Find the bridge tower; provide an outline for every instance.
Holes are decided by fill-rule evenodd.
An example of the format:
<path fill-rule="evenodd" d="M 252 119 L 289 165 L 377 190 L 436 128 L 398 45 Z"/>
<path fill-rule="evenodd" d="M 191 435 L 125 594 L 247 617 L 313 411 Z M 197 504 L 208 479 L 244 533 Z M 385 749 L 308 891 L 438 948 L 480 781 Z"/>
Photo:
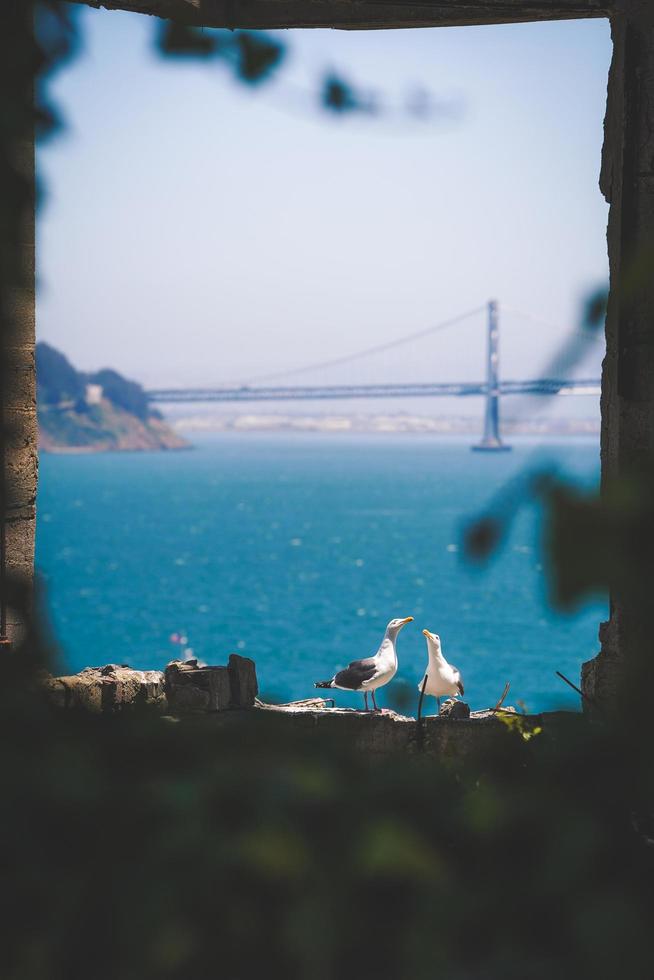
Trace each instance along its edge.
<path fill-rule="evenodd" d="M 499 402 L 500 398 L 499 379 L 499 310 L 497 301 L 491 300 L 488 304 L 486 398 L 485 416 L 483 437 L 480 443 L 471 448 L 475 451 L 507 451 L 512 448 L 501 441 L 499 421 Z"/>

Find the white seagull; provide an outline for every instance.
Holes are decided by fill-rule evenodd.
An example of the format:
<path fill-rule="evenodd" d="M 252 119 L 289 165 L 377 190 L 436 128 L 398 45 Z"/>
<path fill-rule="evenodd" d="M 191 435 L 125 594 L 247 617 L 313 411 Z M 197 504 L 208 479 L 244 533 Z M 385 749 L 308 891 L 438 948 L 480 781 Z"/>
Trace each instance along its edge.
<path fill-rule="evenodd" d="M 396 639 L 403 626 L 412 621 L 412 616 L 401 619 L 394 619 L 389 622 L 381 644 L 376 654 L 372 657 L 351 662 L 348 667 L 340 671 L 330 680 L 315 683 L 316 688 L 333 688 L 364 693 L 365 711 L 369 711 L 368 700 L 368 691 L 371 692 L 374 710 L 378 710 L 375 698 L 375 690 L 389 682 L 396 673 L 398 665 L 396 649 Z"/>
<path fill-rule="evenodd" d="M 428 654 L 428 663 L 426 672 L 427 680 L 424 693 L 436 697 L 440 714 L 440 697 L 447 695 L 455 696 L 464 694 L 464 687 L 459 670 L 447 662 L 442 654 L 440 637 L 424 628 L 423 634 L 426 638 Z M 424 675 L 417 689 L 421 691 L 425 679 Z"/>

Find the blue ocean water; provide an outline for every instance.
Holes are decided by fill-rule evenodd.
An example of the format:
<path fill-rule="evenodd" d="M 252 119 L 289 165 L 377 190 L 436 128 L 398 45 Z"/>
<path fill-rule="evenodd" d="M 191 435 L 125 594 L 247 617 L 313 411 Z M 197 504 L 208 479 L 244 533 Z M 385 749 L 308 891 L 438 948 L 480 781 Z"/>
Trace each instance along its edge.
<path fill-rule="evenodd" d="M 230 651 L 254 657 L 263 695 L 282 700 L 313 696 L 313 681 L 331 676 L 335 669 L 375 651 L 389 618 L 412 615 L 416 620 L 400 633 L 398 678 L 379 694 L 379 704 L 395 705 L 404 691 L 410 691 L 409 711 L 415 710 L 416 685 L 427 662 L 423 626 L 440 634 L 445 656 L 463 672 L 467 699 L 474 709 L 496 703 L 506 680 L 511 681 L 510 703 L 520 700 L 531 710 L 577 705 L 577 697 L 553 674 L 557 668 L 576 682 L 581 662 L 597 653 L 597 625 L 607 612 L 600 600 L 571 615 L 559 616 L 548 607 L 546 576 L 539 538 L 540 516 L 534 507 L 519 508 L 500 555 L 482 570 L 467 565 L 461 551 L 461 528 L 499 492 L 534 467 L 552 466 L 576 480 L 593 486 L 599 475 L 598 447 L 593 441 L 569 440 L 537 448 L 524 441 L 507 454 L 473 454 L 466 443 L 424 436 L 235 434 L 206 437 L 188 452 L 41 456 L 36 560 L 45 584 L 47 606 L 65 669 L 116 662 L 157 669 L 181 653 L 171 634 L 185 635 L 196 656 L 210 663 L 224 663 Z M 338 704 L 360 705 L 361 697 L 336 692 Z"/>

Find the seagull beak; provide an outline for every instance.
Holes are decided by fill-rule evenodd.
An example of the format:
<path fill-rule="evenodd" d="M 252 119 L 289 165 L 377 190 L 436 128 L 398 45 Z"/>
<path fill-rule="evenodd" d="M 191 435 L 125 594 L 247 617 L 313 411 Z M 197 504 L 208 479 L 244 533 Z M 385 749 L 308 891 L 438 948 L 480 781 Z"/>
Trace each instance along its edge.
<path fill-rule="evenodd" d="M 414 619 L 414 617 L 410 616 L 401 621 L 404 623 L 402 624 L 406 624 L 413 621 Z"/>
<path fill-rule="evenodd" d="M 429 638 L 431 634 L 430 633 L 427 629 L 423 629 L 422 632 L 424 636 Z"/>

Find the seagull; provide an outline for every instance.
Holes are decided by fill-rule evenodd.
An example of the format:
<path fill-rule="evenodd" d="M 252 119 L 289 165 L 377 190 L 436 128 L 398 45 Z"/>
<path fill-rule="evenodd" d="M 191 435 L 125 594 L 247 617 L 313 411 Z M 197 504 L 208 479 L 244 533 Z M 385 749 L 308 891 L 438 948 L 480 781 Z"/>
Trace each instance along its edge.
<path fill-rule="evenodd" d="M 426 638 L 428 654 L 428 664 L 426 674 L 427 679 L 425 689 L 425 693 L 436 697 L 440 714 L 440 697 L 446 695 L 458 696 L 464 694 L 464 687 L 459 670 L 447 662 L 442 654 L 440 637 L 424 628 L 423 634 Z M 425 679 L 424 675 L 417 689 L 421 692 Z"/>
<path fill-rule="evenodd" d="M 374 710 L 378 710 L 375 698 L 375 690 L 389 682 L 397 671 L 398 663 L 395 645 L 397 636 L 404 625 L 414 620 L 412 616 L 401 619 L 394 619 L 389 622 L 377 653 L 372 657 L 351 662 L 348 667 L 336 673 L 332 679 L 315 683 L 315 688 L 337 688 L 343 690 L 364 692 L 365 710 L 369 711 L 368 700 L 368 691 L 371 692 Z"/>

